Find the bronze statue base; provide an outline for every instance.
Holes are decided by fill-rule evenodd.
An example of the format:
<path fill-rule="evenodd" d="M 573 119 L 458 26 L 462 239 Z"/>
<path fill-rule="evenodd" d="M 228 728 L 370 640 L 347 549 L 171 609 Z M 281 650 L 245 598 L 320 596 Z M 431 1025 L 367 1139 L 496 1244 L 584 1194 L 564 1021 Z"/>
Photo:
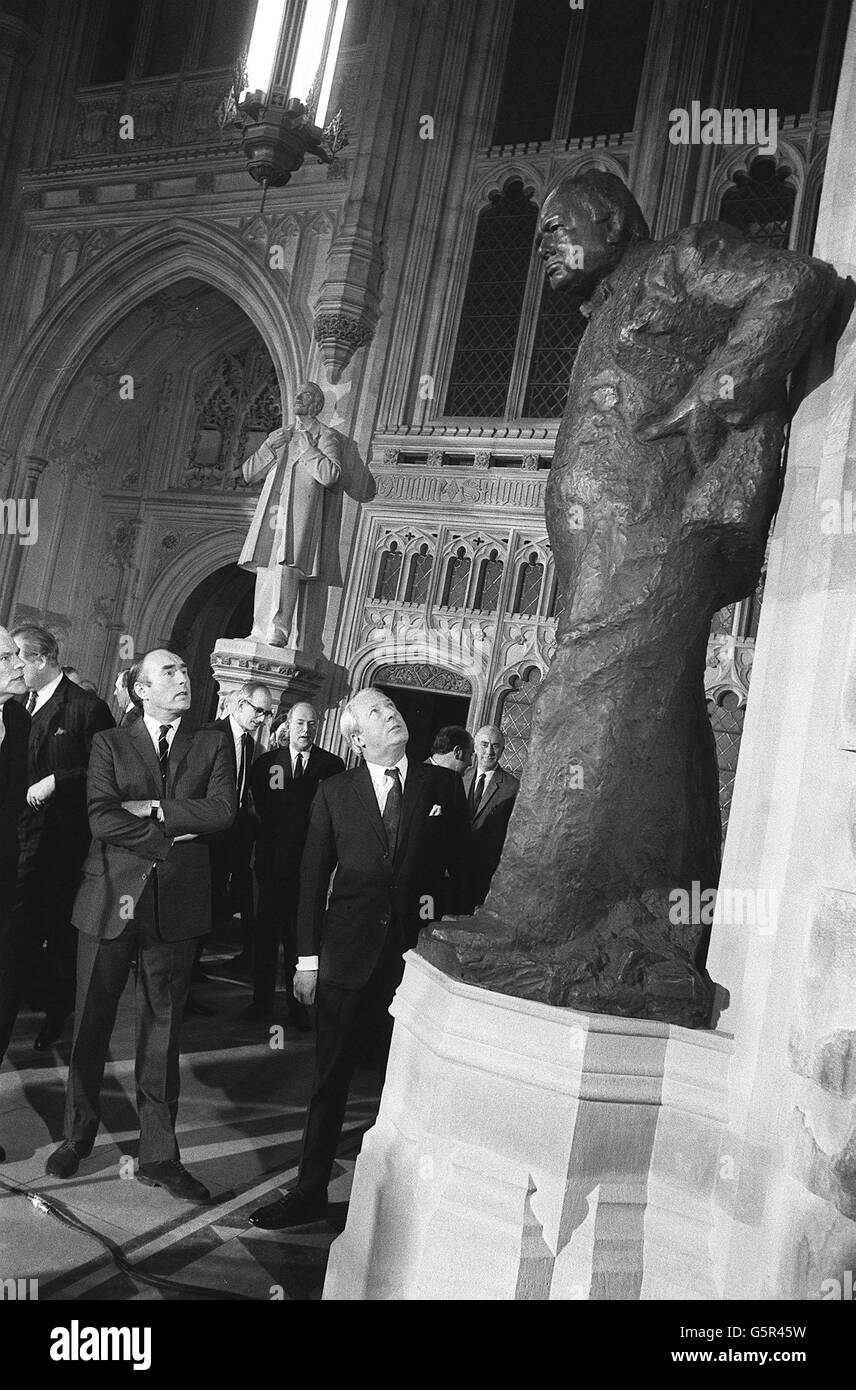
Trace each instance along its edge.
<path fill-rule="evenodd" d="M 501 923 L 494 913 L 481 909 L 474 918 L 447 919 L 431 925 L 421 935 L 416 953 L 447 975 L 473 985 L 559 1007 L 665 1022 L 692 1029 L 710 1027 L 715 985 L 666 934 L 652 931 L 650 920 L 641 931 L 611 929 L 608 921 L 572 940 L 527 943 Z"/>

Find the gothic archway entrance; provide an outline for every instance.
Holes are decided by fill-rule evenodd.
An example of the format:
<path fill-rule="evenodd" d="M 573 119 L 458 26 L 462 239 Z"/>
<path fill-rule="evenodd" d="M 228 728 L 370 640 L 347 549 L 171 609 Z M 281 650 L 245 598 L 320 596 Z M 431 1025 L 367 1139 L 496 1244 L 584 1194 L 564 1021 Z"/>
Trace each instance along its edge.
<path fill-rule="evenodd" d="M 384 690 L 393 699 L 403 716 L 409 732 L 408 758 L 418 762 L 428 757 L 433 739 L 438 729 L 448 724 L 467 725 L 472 689 L 468 680 L 454 671 L 427 663 L 401 663 L 378 666 L 372 676 L 370 684 Z"/>
<path fill-rule="evenodd" d="M 190 673 L 194 720 L 199 725 L 216 717 L 218 689 L 210 668 L 210 657 L 217 639 L 223 637 L 247 637 L 252 626 L 254 576 L 233 563 L 217 570 L 202 580 L 185 601 L 174 623 L 168 644 L 186 659 Z"/>

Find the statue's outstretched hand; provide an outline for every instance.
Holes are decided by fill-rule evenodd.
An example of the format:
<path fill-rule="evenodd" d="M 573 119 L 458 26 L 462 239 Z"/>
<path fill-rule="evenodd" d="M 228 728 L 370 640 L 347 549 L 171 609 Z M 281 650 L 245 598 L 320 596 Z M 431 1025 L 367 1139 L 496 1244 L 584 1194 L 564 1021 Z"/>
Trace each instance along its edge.
<path fill-rule="evenodd" d="M 287 446 L 290 440 L 291 434 L 291 430 L 286 427 L 280 427 L 268 435 L 264 443 L 271 449 L 276 452 Z"/>

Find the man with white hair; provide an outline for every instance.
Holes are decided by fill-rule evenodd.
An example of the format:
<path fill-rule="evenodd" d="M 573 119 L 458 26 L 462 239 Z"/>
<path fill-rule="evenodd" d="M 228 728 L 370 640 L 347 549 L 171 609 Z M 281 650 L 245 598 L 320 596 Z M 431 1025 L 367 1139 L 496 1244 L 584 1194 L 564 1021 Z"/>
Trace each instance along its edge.
<path fill-rule="evenodd" d="M 445 768 L 407 760 L 407 726 L 392 700 L 379 689 L 362 690 L 348 704 L 341 719 L 341 734 L 364 760 L 363 765 L 321 783 L 314 798 L 302 864 L 297 928 L 298 964 L 293 988 L 298 999 L 308 1005 L 317 1000 L 317 1041 L 315 1082 L 308 1110 L 296 1189 L 250 1215 L 251 1224 L 272 1231 L 310 1223 L 324 1217 L 329 1180 L 344 1119 L 350 1082 L 362 1043 L 382 1029 L 387 1049 L 392 1025 L 388 1009 L 403 972 L 402 952 L 416 945 L 420 927 L 434 918 L 436 885 L 447 871 L 455 882 L 465 875 L 469 834 L 465 799 L 459 775 Z"/>
<path fill-rule="evenodd" d="M 343 759 L 315 745 L 318 717 L 313 705 L 300 701 L 288 711 L 283 742 L 254 762 L 251 778 L 252 797 L 258 821 L 255 864 L 259 893 L 253 935 L 253 1001 L 245 1010 L 243 1016 L 250 1019 L 270 1018 L 274 1004 L 279 942 L 282 938 L 285 965 L 288 1021 L 301 1031 L 309 1031 L 311 1027 L 306 1007 L 295 998 L 292 980 L 296 963 L 296 916 L 298 903 L 300 863 L 308 829 L 310 807 L 319 783 L 345 770 Z"/>
<path fill-rule="evenodd" d="M 294 400 L 295 425 L 273 431 L 254 454 L 238 467 L 245 483 L 266 478 L 238 564 L 256 574 L 253 626 L 249 639 L 273 646 L 299 646 L 298 605 L 301 584 L 319 577 L 324 508 L 324 490 L 333 487 L 341 475 L 342 435 L 317 419 L 324 406 L 324 394 L 315 382 L 300 384 Z"/>

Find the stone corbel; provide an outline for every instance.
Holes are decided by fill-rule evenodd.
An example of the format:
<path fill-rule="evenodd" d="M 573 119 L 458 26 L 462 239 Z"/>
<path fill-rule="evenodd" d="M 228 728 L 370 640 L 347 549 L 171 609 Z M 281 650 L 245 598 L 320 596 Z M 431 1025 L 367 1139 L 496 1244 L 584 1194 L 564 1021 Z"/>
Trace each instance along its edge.
<path fill-rule="evenodd" d="M 329 310 L 316 312 L 314 332 L 329 379 L 334 384 L 338 383 L 344 370 L 348 365 L 357 349 L 370 341 L 374 330 L 360 317 L 347 313 Z"/>

